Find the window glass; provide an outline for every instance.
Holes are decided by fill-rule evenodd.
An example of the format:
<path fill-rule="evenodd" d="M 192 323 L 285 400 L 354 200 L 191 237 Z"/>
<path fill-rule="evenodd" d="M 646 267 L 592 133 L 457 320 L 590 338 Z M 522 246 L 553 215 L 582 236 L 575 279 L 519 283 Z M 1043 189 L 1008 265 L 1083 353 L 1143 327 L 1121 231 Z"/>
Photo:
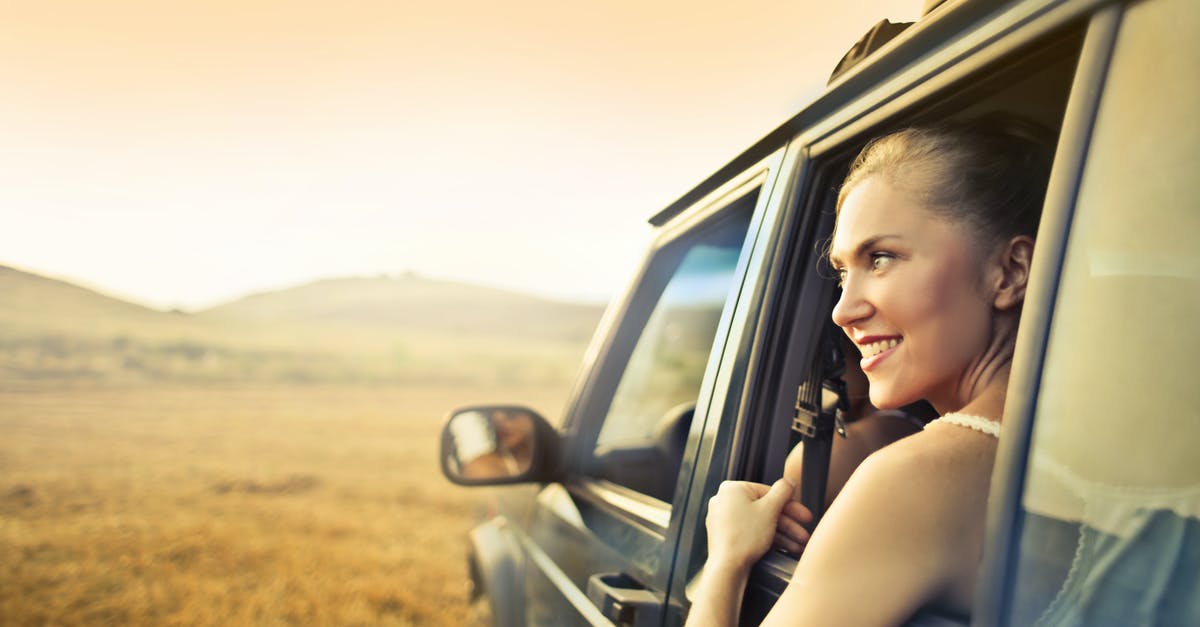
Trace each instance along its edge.
<path fill-rule="evenodd" d="M 629 445 L 651 440 L 657 419 L 665 417 L 670 409 L 695 401 L 738 256 L 738 249 L 701 244 L 689 250 L 652 313 L 636 346 L 612 401 L 608 415 L 597 442 L 597 447 Z"/>
<path fill-rule="evenodd" d="M 724 306 L 733 292 L 735 271 L 757 194 L 749 194 L 723 213 L 715 223 L 701 227 L 694 236 L 684 238 L 659 254 L 646 276 L 661 285 L 653 306 L 630 355 L 610 403 L 594 448 L 601 462 L 601 476 L 669 502 L 688 429 Z"/>
<path fill-rule="evenodd" d="M 1023 505 L 1019 559 L 1010 622 L 1014 625 L 1200 625 L 1200 461 L 1200 386 L 1195 383 L 1196 354 L 1200 354 L 1200 217 L 1191 185 L 1200 166 L 1199 92 L 1195 78 L 1200 52 L 1193 38 L 1200 27 L 1200 14 L 1190 0 L 1153 0 L 1131 5 L 1121 27 L 1089 149 L 1070 236 L 1045 359 Z"/>

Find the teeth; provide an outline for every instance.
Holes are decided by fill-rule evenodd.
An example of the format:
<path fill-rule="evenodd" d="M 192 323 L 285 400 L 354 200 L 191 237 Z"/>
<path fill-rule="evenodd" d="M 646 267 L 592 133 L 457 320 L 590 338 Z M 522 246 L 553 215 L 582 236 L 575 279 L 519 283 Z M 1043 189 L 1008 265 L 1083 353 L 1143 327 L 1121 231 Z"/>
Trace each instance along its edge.
<path fill-rule="evenodd" d="M 884 351 L 897 346 L 900 340 L 893 338 L 894 339 L 883 340 L 864 345 L 861 348 L 863 356 L 867 358 L 872 357 Z"/>

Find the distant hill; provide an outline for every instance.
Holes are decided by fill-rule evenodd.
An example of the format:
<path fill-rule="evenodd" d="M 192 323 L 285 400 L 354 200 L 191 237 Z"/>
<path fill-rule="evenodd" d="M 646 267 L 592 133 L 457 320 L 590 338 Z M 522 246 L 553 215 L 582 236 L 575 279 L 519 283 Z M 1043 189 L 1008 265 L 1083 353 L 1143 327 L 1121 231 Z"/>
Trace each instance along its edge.
<path fill-rule="evenodd" d="M 322 280 L 291 288 L 256 294 L 198 313 L 201 319 L 353 326 L 363 329 L 389 329 L 493 335 L 502 334 L 533 338 L 586 341 L 593 331 L 602 312 L 600 305 L 569 304 L 497 289 L 407 275 L 393 277 L 359 277 Z"/>
<path fill-rule="evenodd" d="M 0 265 L 0 331 L 8 336 L 28 334 L 64 333 L 90 336 L 152 331 L 177 324 L 178 314 L 170 314 L 132 303 L 67 282 Z"/>
<path fill-rule="evenodd" d="M 570 380 L 602 312 L 599 306 L 562 303 L 506 291 L 412 276 L 331 279 L 243 298 L 196 314 L 158 311 L 59 280 L 0 265 L 0 383 L 7 379 L 198 380 L 413 381 L 517 383 Z"/>

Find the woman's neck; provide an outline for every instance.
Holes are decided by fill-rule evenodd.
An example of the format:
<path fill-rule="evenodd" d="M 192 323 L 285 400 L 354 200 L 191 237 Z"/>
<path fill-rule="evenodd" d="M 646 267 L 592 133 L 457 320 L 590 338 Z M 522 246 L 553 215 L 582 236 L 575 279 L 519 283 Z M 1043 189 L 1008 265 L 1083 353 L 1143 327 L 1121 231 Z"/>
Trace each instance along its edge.
<path fill-rule="evenodd" d="M 980 377 L 973 378 L 970 385 L 958 387 L 955 393 L 939 399 L 929 399 L 939 414 L 957 412 L 981 416 L 996 421 L 1001 421 L 1004 412 L 1005 400 L 1010 372 L 1011 360 L 1006 360 L 994 369 L 984 371 Z"/>
<path fill-rule="evenodd" d="M 936 398 L 928 398 L 940 414 L 955 412 L 971 413 L 999 421 L 1003 413 L 1004 403 L 1015 346 L 1018 319 L 1013 312 L 1002 312 L 993 319 L 993 326 L 987 347 L 980 356 L 967 366 L 956 381 Z"/>

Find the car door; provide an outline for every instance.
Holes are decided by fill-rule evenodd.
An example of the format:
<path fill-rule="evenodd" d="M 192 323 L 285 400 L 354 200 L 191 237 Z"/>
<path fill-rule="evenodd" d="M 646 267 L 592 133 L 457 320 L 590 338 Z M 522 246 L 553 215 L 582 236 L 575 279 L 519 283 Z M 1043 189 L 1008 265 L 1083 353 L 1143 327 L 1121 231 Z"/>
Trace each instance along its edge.
<path fill-rule="evenodd" d="M 1057 191 L 1063 207 L 1051 220 L 1029 289 L 1041 313 L 1024 321 L 1013 375 L 993 487 L 992 545 L 987 556 L 978 625 L 1200 625 L 1200 391 L 1194 376 L 1200 314 L 1200 222 L 1194 176 L 1200 163 L 1200 83 L 1198 79 L 1200 10 L 1189 0 L 1151 0 L 1110 7 L 1100 16 L 1107 27 L 1105 54 L 1095 68 L 1092 111 L 1074 130 L 1077 144 L 1068 154 L 1077 175 Z"/>
<path fill-rule="evenodd" d="M 750 254 L 780 159 L 774 155 L 744 172 L 663 225 L 647 259 L 627 295 L 606 316 L 584 366 L 585 376 L 564 423 L 567 479 L 543 487 L 521 542 L 526 554 L 526 624 L 533 625 L 607 624 L 661 625 L 671 613 L 667 593 L 679 528 L 677 499 L 688 491 L 696 450 L 696 437 L 707 417 L 720 351 L 729 330 Z"/>

